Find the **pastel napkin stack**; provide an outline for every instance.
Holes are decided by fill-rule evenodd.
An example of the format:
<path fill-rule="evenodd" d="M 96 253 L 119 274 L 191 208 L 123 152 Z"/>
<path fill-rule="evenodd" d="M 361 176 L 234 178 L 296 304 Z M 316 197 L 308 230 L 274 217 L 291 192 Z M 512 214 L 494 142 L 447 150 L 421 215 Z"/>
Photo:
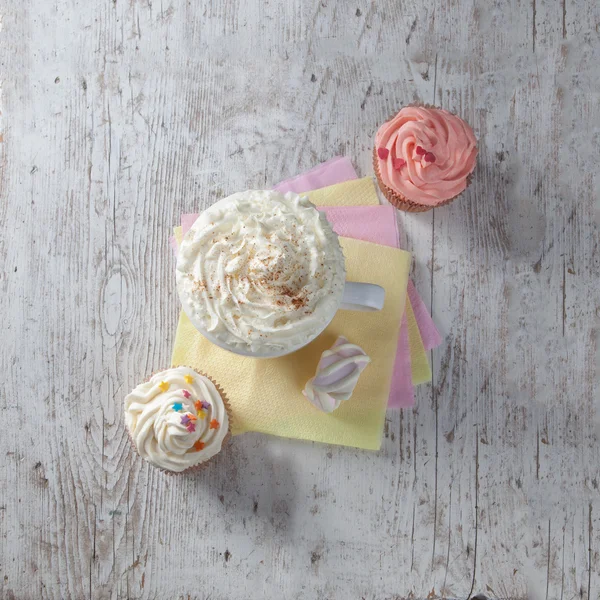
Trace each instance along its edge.
<path fill-rule="evenodd" d="M 363 313 L 340 311 L 326 331 L 309 346 L 289 357 L 261 360 L 239 357 L 218 348 L 204 339 L 181 312 L 172 359 L 172 364 L 186 364 L 208 372 L 220 382 L 231 400 L 234 422 L 234 434 L 251 431 L 372 449 L 379 449 L 386 408 L 412 407 L 414 400 L 413 385 L 431 380 L 431 373 L 425 352 L 440 343 L 441 339 L 422 301 L 408 278 L 409 256 L 400 250 L 395 210 L 389 206 L 380 206 L 372 178 L 358 179 L 351 162 L 346 157 L 337 157 L 303 174 L 278 184 L 275 189 L 308 194 L 312 202 L 324 211 L 341 239 L 346 259 L 349 280 L 377 283 L 386 288 L 386 304 L 382 313 Z M 322 351 L 333 344 L 338 335 L 343 335 L 364 348 L 374 361 L 363 373 L 352 398 L 330 415 L 320 413 L 302 397 L 301 390 L 305 382 L 314 375 L 314 368 Z M 174 247 L 196 219 L 197 215 L 182 215 L 182 227 L 175 229 Z"/>

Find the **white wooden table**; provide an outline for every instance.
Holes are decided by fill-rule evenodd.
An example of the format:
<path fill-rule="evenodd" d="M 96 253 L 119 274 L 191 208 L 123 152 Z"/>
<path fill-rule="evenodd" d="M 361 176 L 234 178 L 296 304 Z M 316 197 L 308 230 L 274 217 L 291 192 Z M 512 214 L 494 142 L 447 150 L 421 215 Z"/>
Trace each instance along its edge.
<path fill-rule="evenodd" d="M 463 598 L 480 593 L 492 598 L 591 599 L 600 598 L 600 453 L 597 436 L 599 287 L 600 261 L 598 218 L 600 7 L 595 0 L 476 2 L 252 0 L 8 0 L 2 3 L 1 59 L 0 350 L 0 598 L 5 599 L 338 599 Z M 433 384 L 418 388 L 416 409 L 388 413 L 383 448 L 378 454 L 251 435 L 236 438 L 223 457 L 196 477 L 176 479 L 162 475 L 134 456 L 126 439 L 121 408 L 124 393 L 155 369 L 168 365 L 178 312 L 168 235 L 182 212 L 200 210 L 222 196 L 247 187 L 264 187 L 339 153 L 351 156 L 361 174 L 369 174 L 372 141 L 377 125 L 402 105 L 414 101 L 432 102 L 460 113 L 473 125 L 481 145 L 475 182 L 459 202 L 423 215 L 400 215 L 406 245 L 415 255 L 413 278 L 444 335 L 443 345 L 432 353 Z"/>

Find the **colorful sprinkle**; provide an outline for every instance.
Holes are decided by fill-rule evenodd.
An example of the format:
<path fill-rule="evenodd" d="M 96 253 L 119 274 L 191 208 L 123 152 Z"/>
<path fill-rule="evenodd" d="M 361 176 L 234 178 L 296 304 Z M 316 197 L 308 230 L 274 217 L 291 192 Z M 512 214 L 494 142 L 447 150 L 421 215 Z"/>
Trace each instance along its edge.
<path fill-rule="evenodd" d="M 188 414 L 186 414 L 181 417 L 181 424 L 185 425 L 183 426 L 188 426 L 191 422 L 191 421 Z"/>
<path fill-rule="evenodd" d="M 203 400 L 197 400 L 195 403 L 195 407 L 197 411 L 205 410 L 209 409 L 211 405 L 207 402 Z"/>
<path fill-rule="evenodd" d="M 189 423 L 187 427 L 188 432 L 192 433 L 195 432 L 195 424 L 193 423 Z"/>
<path fill-rule="evenodd" d="M 184 378 L 186 382 L 186 383 L 190 384 L 194 382 L 194 378 L 190 375 L 185 375 Z"/>
<path fill-rule="evenodd" d="M 194 443 L 194 447 L 196 451 L 200 451 L 201 450 L 205 447 L 205 443 L 199 440 L 198 440 Z"/>
<path fill-rule="evenodd" d="M 158 387 L 164 392 L 168 391 L 169 387 L 170 389 L 170 385 L 168 382 L 162 381 L 161 381 Z"/>
<path fill-rule="evenodd" d="M 195 421 L 197 420 L 197 416 L 193 415 L 192 413 L 188 413 L 188 415 L 191 421 Z"/>
<path fill-rule="evenodd" d="M 198 417 L 203 420 L 206 418 L 207 414 L 205 411 L 201 410 L 199 410 L 197 414 Z"/>
<path fill-rule="evenodd" d="M 434 154 L 431 152 L 427 152 L 424 157 L 427 162 L 431 162 L 431 163 L 435 162 L 436 158 Z"/>
<path fill-rule="evenodd" d="M 182 403 L 178 402 L 177 402 L 173 404 L 173 410 L 178 412 L 182 410 L 183 406 Z"/>
<path fill-rule="evenodd" d="M 415 151 L 417 155 L 422 156 L 426 154 L 426 150 L 424 149 L 420 146 L 416 146 Z"/>
<path fill-rule="evenodd" d="M 185 390 L 182 390 L 182 393 L 185 398 L 190 398 L 191 395 L 189 391 Z"/>
<path fill-rule="evenodd" d="M 220 425 L 220 424 L 217 419 L 213 419 L 210 423 L 210 429 L 218 429 Z"/>
<path fill-rule="evenodd" d="M 389 150 L 387 148 L 381 147 L 377 149 L 377 151 L 379 158 L 383 160 L 387 159 L 389 154 Z"/>
<path fill-rule="evenodd" d="M 395 170 L 400 170 L 400 168 L 406 164 L 405 160 L 401 158 L 394 158 L 392 161 L 393 166 Z"/>

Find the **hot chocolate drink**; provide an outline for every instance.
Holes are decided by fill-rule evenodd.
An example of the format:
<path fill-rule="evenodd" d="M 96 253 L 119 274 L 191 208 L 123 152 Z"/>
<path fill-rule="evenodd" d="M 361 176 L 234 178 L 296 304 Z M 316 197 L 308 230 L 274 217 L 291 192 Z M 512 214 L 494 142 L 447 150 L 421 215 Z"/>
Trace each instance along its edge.
<path fill-rule="evenodd" d="M 185 312 L 197 328 L 216 343 L 234 351 L 258 355 L 284 354 L 301 347 L 318 335 L 328 324 L 340 305 L 344 289 L 345 271 L 343 254 L 337 236 L 326 219 L 306 198 L 292 193 L 283 194 L 276 191 L 251 190 L 235 194 L 217 203 L 200 215 L 182 242 L 177 263 L 177 287 Z"/>

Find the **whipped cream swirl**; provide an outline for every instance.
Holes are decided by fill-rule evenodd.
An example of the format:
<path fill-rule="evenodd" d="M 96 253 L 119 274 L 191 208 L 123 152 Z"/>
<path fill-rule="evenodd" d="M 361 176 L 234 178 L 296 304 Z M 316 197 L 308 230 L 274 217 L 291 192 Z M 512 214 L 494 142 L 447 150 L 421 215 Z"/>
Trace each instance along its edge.
<path fill-rule="evenodd" d="M 186 367 L 176 367 L 154 374 L 150 380 L 139 385 L 125 398 L 125 422 L 131 438 L 140 456 L 159 468 L 175 472 L 181 472 L 206 461 L 219 452 L 229 429 L 229 419 L 222 397 L 211 380 Z"/>
<path fill-rule="evenodd" d="M 282 354 L 293 351 L 310 341 L 326 327 L 339 306 L 343 292 L 345 276 L 344 258 L 337 236 L 326 219 L 307 199 L 296 194 L 273 191 L 252 190 L 235 194 L 217 203 L 200 215 L 182 242 L 177 261 L 177 287 L 183 307 L 193 324 L 215 342 L 231 350 L 262 355 Z"/>

